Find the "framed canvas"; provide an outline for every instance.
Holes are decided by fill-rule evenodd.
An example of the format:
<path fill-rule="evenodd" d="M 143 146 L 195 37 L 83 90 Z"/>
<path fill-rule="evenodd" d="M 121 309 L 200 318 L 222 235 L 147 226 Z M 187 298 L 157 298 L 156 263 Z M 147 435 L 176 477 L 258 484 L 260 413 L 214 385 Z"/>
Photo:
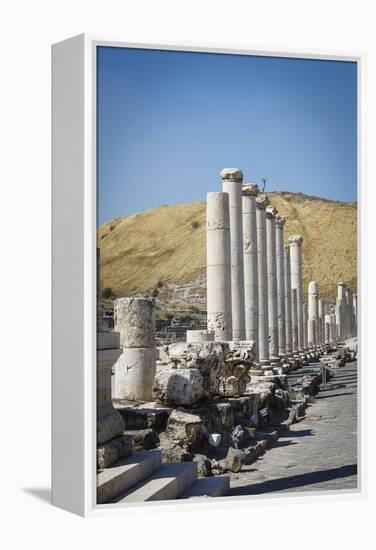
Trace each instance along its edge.
<path fill-rule="evenodd" d="M 141 506 L 218 506 L 227 501 L 256 506 L 260 498 L 348 498 L 364 493 L 361 389 L 365 375 L 360 368 L 362 315 L 361 226 L 363 151 L 363 109 L 364 55 L 333 52 L 273 51 L 208 44 L 137 44 L 82 35 L 55 44 L 52 49 L 53 313 L 53 409 L 52 484 L 54 505 L 81 515 L 106 514 Z"/>

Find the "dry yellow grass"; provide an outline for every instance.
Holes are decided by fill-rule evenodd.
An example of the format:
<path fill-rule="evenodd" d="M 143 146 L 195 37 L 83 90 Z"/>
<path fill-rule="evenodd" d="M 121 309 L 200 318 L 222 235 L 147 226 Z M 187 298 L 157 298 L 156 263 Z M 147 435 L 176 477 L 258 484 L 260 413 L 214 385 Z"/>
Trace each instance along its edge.
<path fill-rule="evenodd" d="M 165 205 L 130 216 L 117 218 L 101 226 L 98 230 L 98 243 L 101 253 L 101 287 L 111 287 L 117 295 L 123 295 L 147 291 L 156 287 L 160 282 L 181 283 L 189 282 L 206 269 L 206 207 L 205 203 L 197 202 L 192 204 Z M 285 236 L 300 234 L 304 237 L 303 250 L 303 282 L 306 289 L 309 281 L 313 279 L 319 283 L 321 297 L 335 297 L 335 283 L 342 278 L 355 290 L 357 285 L 356 256 L 357 206 L 353 203 L 340 203 L 294 193 L 268 193 L 270 200 L 277 208 L 280 214 L 286 216 Z"/>

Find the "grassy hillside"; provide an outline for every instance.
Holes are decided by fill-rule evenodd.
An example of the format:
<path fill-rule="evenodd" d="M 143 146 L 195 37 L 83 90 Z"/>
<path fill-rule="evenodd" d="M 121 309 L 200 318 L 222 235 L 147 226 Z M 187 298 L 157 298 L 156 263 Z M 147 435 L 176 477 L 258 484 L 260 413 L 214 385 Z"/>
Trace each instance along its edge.
<path fill-rule="evenodd" d="M 169 283 L 181 284 L 190 282 L 206 270 L 206 203 L 197 202 L 189 204 L 165 205 L 130 216 L 116 218 L 98 228 L 98 243 L 101 253 L 101 287 L 111 287 L 118 296 L 149 291 Z M 321 296 L 333 297 L 335 293 L 334 284 L 342 278 L 356 290 L 356 226 L 357 208 L 355 203 L 341 203 L 295 193 L 268 193 L 272 204 L 276 206 L 280 214 L 286 216 L 285 237 L 298 234 L 303 235 L 303 280 L 305 289 L 310 279 L 314 279 L 319 283 Z"/>

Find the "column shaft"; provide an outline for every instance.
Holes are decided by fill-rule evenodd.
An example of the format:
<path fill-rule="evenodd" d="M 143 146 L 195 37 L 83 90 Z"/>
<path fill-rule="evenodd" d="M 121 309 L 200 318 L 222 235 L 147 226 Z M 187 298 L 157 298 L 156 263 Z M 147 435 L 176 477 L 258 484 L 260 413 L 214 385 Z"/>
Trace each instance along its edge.
<path fill-rule="evenodd" d="M 303 351 L 304 347 L 303 338 L 303 317 L 302 284 L 302 261 L 301 246 L 304 239 L 300 236 L 293 236 L 289 238 L 290 248 L 291 278 L 291 288 L 296 289 L 297 299 L 297 314 L 298 336 L 298 347 L 299 351 Z"/>
<path fill-rule="evenodd" d="M 284 246 L 285 254 L 284 260 L 285 264 L 285 305 L 286 327 L 286 350 L 287 354 L 292 354 L 292 331 L 291 308 L 291 278 L 290 255 L 290 247 L 287 245 Z"/>
<path fill-rule="evenodd" d="M 291 289 L 291 300 L 292 322 L 292 349 L 294 354 L 298 353 L 298 326 L 297 303 L 297 292 L 296 288 L 292 288 L 294 289 Z"/>
<path fill-rule="evenodd" d="M 227 341 L 232 340 L 232 319 L 231 296 L 231 261 L 230 238 L 229 203 L 229 197 L 227 193 L 213 192 L 207 194 L 207 329 L 215 333 L 215 340 L 222 340 Z"/>
<path fill-rule="evenodd" d="M 308 321 L 316 321 L 313 323 L 308 323 L 308 343 L 309 347 L 315 349 L 318 343 L 318 327 L 317 329 L 318 321 L 318 286 L 315 281 L 311 281 L 308 286 Z M 314 330 L 314 334 L 312 334 L 311 330 Z"/>
<path fill-rule="evenodd" d="M 242 171 L 238 169 L 226 168 L 221 171 L 222 184 L 224 192 L 228 193 L 229 197 L 230 229 L 231 255 L 231 285 L 232 307 L 232 329 L 233 339 L 245 340 L 245 314 L 244 289 L 243 240 L 242 211 L 242 187 L 243 175 Z"/>
<path fill-rule="evenodd" d="M 244 288 L 245 310 L 245 340 L 256 341 L 256 362 L 258 359 L 258 322 L 258 269 L 257 246 L 256 206 L 256 198 L 258 194 L 258 187 L 254 184 L 243 185 L 242 191 L 243 211 L 243 244 L 244 266 Z"/>
<path fill-rule="evenodd" d="M 259 305 L 259 332 L 258 336 L 259 350 L 259 361 L 262 363 L 269 363 L 269 357 L 268 324 L 268 289 L 267 266 L 266 235 L 266 214 L 265 210 L 269 202 L 267 196 L 257 197 L 256 204 L 257 245 L 258 271 L 258 283 Z"/>
<path fill-rule="evenodd" d="M 267 262 L 268 284 L 268 309 L 269 331 L 269 350 L 270 358 L 277 359 L 279 350 L 278 339 L 278 315 L 277 292 L 276 250 L 276 237 L 275 218 L 277 211 L 272 205 L 266 208 L 266 226 L 267 248 Z"/>
<path fill-rule="evenodd" d="M 278 215 L 275 221 L 276 229 L 276 256 L 277 278 L 277 301 L 278 323 L 278 339 L 279 349 L 278 354 L 281 356 L 285 356 L 287 352 L 286 347 L 286 322 L 285 299 L 286 294 L 285 287 L 285 260 L 284 255 L 285 251 L 284 244 L 284 227 L 286 219 Z"/>

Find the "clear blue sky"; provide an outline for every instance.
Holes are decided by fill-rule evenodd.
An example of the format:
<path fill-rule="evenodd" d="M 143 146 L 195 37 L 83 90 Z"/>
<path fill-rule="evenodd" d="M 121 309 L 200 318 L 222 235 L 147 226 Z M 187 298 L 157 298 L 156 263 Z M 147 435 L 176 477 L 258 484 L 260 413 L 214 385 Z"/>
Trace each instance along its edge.
<path fill-rule="evenodd" d="M 306 60 L 298 59 L 100 47 L 98 53 L 98 224 L 119 216 L 128 215 L 163 204 L 172 204 L 206 200 L 207 191 L 221 190 L 219 171 L 225 167 L 240 167 L 245 175 L 245 182 L 261 183 L 261 178 L 267 178 L 267 191 L 281 190 L 304 193 L 344 201 L 356 201 L 356 63 L 347 62 Z"/>

